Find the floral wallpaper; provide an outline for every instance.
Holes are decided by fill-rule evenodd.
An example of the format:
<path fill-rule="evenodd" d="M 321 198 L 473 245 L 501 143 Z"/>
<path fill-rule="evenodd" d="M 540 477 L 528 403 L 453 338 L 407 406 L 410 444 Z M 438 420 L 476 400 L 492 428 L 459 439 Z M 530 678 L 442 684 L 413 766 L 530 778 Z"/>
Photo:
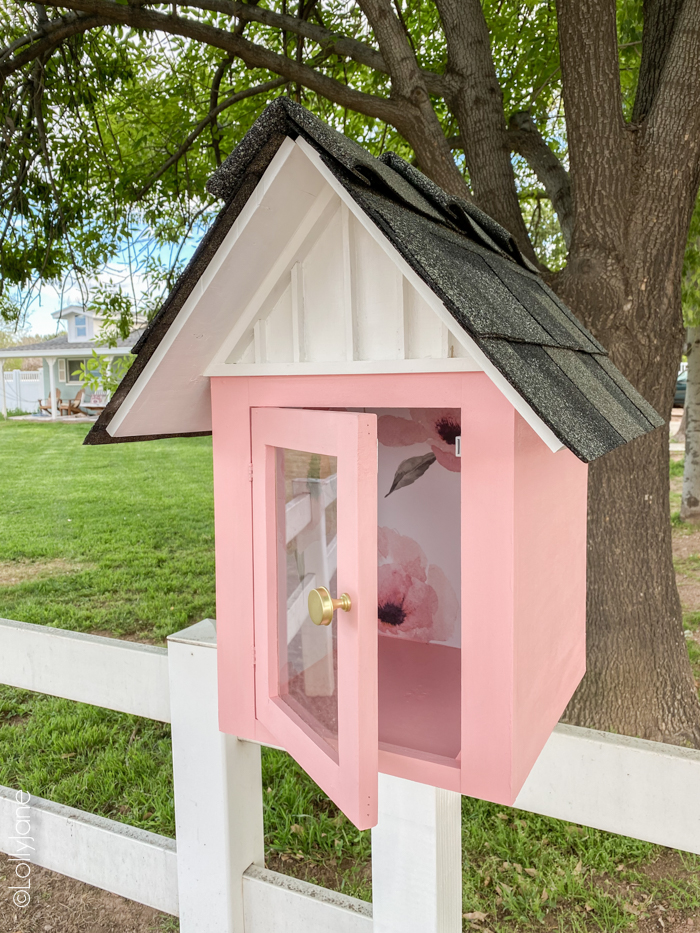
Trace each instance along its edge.
<path fill-rule="evenodd" d="M 460 461 L 455 452 L 455 439 L 461 435 L 460 409 L 399 409 L 378 411 L 379 470 L 378 587 L 378 628 L 382 635 L 459 646 L 460 590 Z"/>

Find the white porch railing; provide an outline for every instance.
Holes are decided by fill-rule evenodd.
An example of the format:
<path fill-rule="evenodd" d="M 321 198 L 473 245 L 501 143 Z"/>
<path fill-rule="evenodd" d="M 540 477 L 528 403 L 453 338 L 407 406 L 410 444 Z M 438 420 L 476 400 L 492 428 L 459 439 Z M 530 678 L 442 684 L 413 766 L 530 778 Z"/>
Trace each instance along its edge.
<path fill-rule="evenodd" d="M 173 840 L 32 796 L 29 806 L 34 863 L 181 917 L 181 933 L 455 933 L 461 929 L 460 795 L 381 775 L 379 824 L 373 832 L 373 905 L 263 869 L 262 795 L 259 746 L 220 734 L 217 726 L 216 628 L 209 619 L 169 638 L 166 649 L 0 619 L 0 682 L 172 723 L 177 847 Z M 566 726 L 557 726 L 518 799 L 517 807 L 700 854 L 700 752 Z M 0 850 L 15 852 L 16 791 L 0 788 Z"/>

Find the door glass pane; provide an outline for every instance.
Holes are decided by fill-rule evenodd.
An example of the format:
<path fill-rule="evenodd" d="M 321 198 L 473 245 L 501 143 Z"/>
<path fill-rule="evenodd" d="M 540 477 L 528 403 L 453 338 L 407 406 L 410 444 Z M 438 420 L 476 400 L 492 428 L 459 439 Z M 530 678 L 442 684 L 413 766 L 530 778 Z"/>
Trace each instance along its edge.
<path fill-rule="evenodd" d="M 337 598 L 337 458 L 314 453 L 278 448 L 276 452 L 277 548 L 278 580 L 278 651 L 279 699 L 297 713 L 313 730 L 315 736 L 337 760 L 338 714 L 337 683 L 337 613 L 328 626 L 316 626 L 308 615 L 308 597 L 311 590 L 320 586 L 326 587 L 333 598 Z"/>

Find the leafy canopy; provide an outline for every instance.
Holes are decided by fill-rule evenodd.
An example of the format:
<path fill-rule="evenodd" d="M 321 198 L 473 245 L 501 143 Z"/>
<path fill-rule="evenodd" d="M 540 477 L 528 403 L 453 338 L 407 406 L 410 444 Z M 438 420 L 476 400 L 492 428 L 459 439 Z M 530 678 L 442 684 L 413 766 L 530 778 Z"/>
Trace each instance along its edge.
<path fill-rule="evenodd" d="M 86 283 L 139 237 L 154 245 L 144 254 L 127 256 L 129 265 L 147 278 L 154 276 L 165 289 L 173 278 L 148 266 L 160 248 L 179 244 L 208 225 L 217 207 L 205 190 L 205 182 L 217 165 L 239 142 L 267 103 L 280 93 L 290 94 L 322 118 L 378 154 L 389 148 L 412 160 L 411 148 L 392 126 L 335 104 L 262 68 L 250 68 L 218 48 L 178 36 L 111 25 L 70 36 L 52 51 L 6 78 L 0 93 L 3 120 L 0 156 L 0 316 L 9 321 L 20 317 L 43 282 L 60 282 L 69 272 Z M 554 153 L 566 164 L 567 150 L 561 91 L 554 2 L 483 0 L 495 65 L 502 90 L 506 115 L 527 109 Z M 188 17 L 229 31 L 238 29 L 249 41 L 289 58 L 295 56 L 317 72 L 371 95 L 391 96 L 389 76 L 292 33 L 254 22 L 236 24 L 227 14 L 189 8 Z M 522 209 L 534 245 L 543 261 L 558 269 L 565 263 L 566 251 L 550 201 L 523 158 L 513 157 Z M 401 0 L 396 5 L 420 66 L 440 75 L 446 70 L 446 43 L 435 4 L 426 0 Z M 287 0 L 271 0 L 263 9 L 298 15 L 329 30 L 376 47 L 375 39 L 358 5 L 335 0 L 288 7 Z M 641 2 L 622 0 L 617 5 L 625 108 L 630 110 L 637 78 L 641 32 Z M 0 38 L 6 47 L 37 28 L 44 7 L 0 0 Z M 444 98 L 432 99 L 445 136 L 454 139 L 455 161 L 467 176 L 455 118 Z M 163 289 L 146 301 L 145 313 L 151 314 Z M 213 116 L 214 108 L 235 99 Z M 54 7 L 52 17 L 68 12 Z"/>

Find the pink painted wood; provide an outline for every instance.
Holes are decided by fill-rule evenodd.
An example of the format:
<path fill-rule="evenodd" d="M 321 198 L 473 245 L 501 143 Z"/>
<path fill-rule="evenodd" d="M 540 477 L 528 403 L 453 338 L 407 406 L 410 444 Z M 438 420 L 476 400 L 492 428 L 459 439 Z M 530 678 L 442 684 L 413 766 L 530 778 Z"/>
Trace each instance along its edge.
<path fill-rule="evenodd" d="M 410 755 L 403 747 L 383 742 L 377 758 L 382 772 L 510 804 L 584 671 L 586 468 L 567 450 L 552 454 L 483 373 L 449 374 L 229 377 L 212 378 L 219 651 L 220 725 L 223 731 L 256 741 L 279 744 L 255 710 L 253 568 L 252 560 L 253 520 L 249 468 L 251 463 L 250 410 L 256 407 L 462 407 L 462 549 L 461 756 L 449 765 L 443 757 Z"/>
<path fill-rule="evenodd" d="M 462 600 L 463 610 L 462 673 L 462 793 L 511 805 L 585 670 L 586 468 L 568 449 L 553 454 L 485 376 L 463 384 L 462 413 Z"/>
<path fill-rule="evenodd" d="M 252 409 L 252 432 L 256 678 L 256 716 L 357 826 L 363 830 L 376 824 L 378 767 L 377 708 L 377 562 L 376 558 L 377 506 L 376 462 L 377 452 L 376 415 L 273 408 Z M 278 573 L 278 538 L 276 498 L 276 449 L 284 448 L 337 456 L 337 592 L 347 592 L 353 604 L 349 612 L 337 613 L 338 717 L 337 752 L 279 697 L 278 608 L 280 599 Z M 286 605 L 286 589 L 281 601 Z"/>

